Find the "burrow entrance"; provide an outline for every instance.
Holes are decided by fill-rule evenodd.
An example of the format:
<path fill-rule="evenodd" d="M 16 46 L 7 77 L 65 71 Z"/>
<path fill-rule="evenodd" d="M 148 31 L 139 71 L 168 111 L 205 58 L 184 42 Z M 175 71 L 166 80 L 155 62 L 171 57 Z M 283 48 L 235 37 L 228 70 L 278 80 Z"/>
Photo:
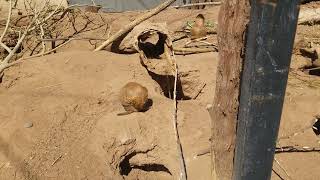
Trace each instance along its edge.
<path fill-rule="evenodd" d="M 159 75 L 154 73 L 150 71 L 148 71 L 149 74 L 153 80 L 157 82 L 157 85 L 158 83 L 160 87 L 164 96 L 168 98 L 173 99 L 174 91 L 175 76 Z M 181 80 L 179 77 L 177 81 L 176 99 L 179 100 L 188 100 L 192 99 L 192 98 L 184 94 L 183 88 L 182 85 Z"/>
<path fill-rule="evenodd" d="M 124 176 L 122 177 L 126 177 L 130 176 L 130 174 L 134 169 L 142 171 L 146 173 L 151 172 L 153 172 L 165 174 L 169 176 L 172 176 L 172 174 L 167 167 L 166 167 L 162 164 L 150 164 L 138 165 L 130 164 L 130 159 L 139 153 L 135 152 L 132 152 L 134 153 L 129 154 L 121 161 L 119 165 L 120 171 L 120 175 Z"/>
<path fill-rule="evenodd" d="M 146 59 L 146 62 L 151 61 L 154 66 L 158 66 L 159 64 L 167 61 L 170 56 L 169 49 L 167 46 L 167 35 L 159 32 L 148 32 L 141 34 L 138 38 L 138 47 L 143 53 Z M 161 89 L 161 94 L 168 98 L 173 99 L 174 97 L 174 91 L 175 77 L 172 75 L 164 75 L 156 72 L 166 71 L 166 66 L 157 67 L 159 68 L 155 71 L 149 70 L 150 64 L 149 65 L 149 69 L 146 64 L 142 64 L 147 70 L 149 75 L 153 80 L 157 82 Z M 189 81 L 188 82 L 183 80 L 190 78 L 184 76 L 182 80 L 179 76 L 177 82 L 177 89 L 176 100 L 189 100 L 194 98 L 190 96 L 190 92 L 186 93 L 184 90 L 183 85 L 184 84 L 188 87 L 196 86 Z M 193 82 L 198 83 L 197 80 Z"/>

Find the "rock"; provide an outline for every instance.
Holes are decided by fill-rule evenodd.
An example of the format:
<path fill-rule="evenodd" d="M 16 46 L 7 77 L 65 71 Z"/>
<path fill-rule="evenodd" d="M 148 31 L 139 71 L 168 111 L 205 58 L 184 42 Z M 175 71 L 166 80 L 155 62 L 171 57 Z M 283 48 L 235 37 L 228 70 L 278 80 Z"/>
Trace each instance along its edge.
<path fill-rule="evenodd" d="M 208 110 L 212 108 L 212 104 L 207 104 L 206 107 L 207 111 Z"/>
<path fill-rule="evenodd" d="M 31 122 L 27 122 L 24 124 L 24 128 L 29 128 L 33 127 L 33 123 Z"/>

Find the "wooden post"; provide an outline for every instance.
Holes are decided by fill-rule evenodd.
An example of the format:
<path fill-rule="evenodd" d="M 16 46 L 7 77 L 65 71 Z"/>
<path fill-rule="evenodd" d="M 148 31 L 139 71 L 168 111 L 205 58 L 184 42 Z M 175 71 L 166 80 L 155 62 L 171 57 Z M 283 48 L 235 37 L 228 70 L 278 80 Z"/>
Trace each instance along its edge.
<path fill-rule="evenodd" d="M 219 14 L 218 23 L 219 64 L 218 65 L 215 96 L 212 109 L 208 109 L 212 120 L 212 144 L 211 148 L 212 162 L 212 173 L 213 179 L 222 180 L 230 180 L 232 177 L 235 142 L 237 117 L 238 113 L 240 82 L 240 76 L 244 54 L 245 31 L 249 20 L 250 7 L 249 0 L 224 0 L 221 6 Z"/>
<path fill-rule="evenodd" d="M 297 24 L 300 0 L 282 0 L 278 1 L 272 0 L 258 0 L 256 1 L 251 1 L 251 13 L 245 57 L 243 75 L 241 81 L 241 89 L 239 113 L 237 130 L 235 159 L 234 166 L 234 180 L 270 180 L 276 142 L 282 110 L 292 51 Z"/>

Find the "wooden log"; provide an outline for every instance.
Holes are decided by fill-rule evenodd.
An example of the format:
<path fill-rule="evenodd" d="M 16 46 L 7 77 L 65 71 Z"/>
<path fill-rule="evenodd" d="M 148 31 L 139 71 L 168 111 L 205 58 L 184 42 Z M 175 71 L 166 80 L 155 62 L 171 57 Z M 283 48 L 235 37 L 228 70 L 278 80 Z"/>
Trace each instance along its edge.
<path fill-rule="evenodd" d="M 236 128 L 239 100 L 240 76 L 244 54 L 245 33 L 249 18 L 250 7 L 249 0 L 224 0 L 219 13 L 218 24 L 218 38 L 219 60 L 217 74 L 215 96 L 212 108 L 208 110 L 212 119 L 212 144 L 211 148 L 212 152 L 212 173 L 213 179 L 226 180 L 232 179 L 233 163 L 235 144 Z"/>

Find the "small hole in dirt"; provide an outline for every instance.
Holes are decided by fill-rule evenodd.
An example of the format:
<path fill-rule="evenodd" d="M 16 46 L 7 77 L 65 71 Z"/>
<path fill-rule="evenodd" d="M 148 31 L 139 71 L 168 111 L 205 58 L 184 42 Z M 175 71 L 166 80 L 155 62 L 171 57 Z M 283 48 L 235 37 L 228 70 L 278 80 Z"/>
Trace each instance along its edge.
<path fill-rule="evenodd" d="M 301 0 L 301 4 L 307 4 L 315 0 Z"/>
<path fill-rule="evenodd" d="M 129 160 L 138 153 L 134 152 L 126 156 L 124 160 L 120 163 L 119 168 L 120 166 L 120 175 L 124 176 L 128 176 L 133 169 L 137 169 L 148 172 L 164 172 L 169 174 L 172 175 L 168 168 L 161 164 L 148 164 L 140 166 L 131 165 L 129 161 Z"/>
<path fill-rule="evenodd" d="M 139 39 L 138 45 L 141 50 L 143 51 L 147 58 L 152 59 L 160 59 L 160 57 L 164 52 L 164 48 L 166 37 L 167 39 L 166 35 L 159 33 L 152 34 L 146 33 L 141 35 L 140 35 L 138 39 Z"/>
<path fill-rule="evenodd" d="M 145 112 L 151 108 L 153 104 L 153 100 L 152 99 L 148 99 L 144 106 L 143 110 L 141 111 L 144 112 Z"/>
<path fill-rule="evenodd" d="M 159 84 L 161 89 L 163 92 L 165 97 L 172 99 L 173 99 L 174 87 L 174 80 L 175 80 L 174 76 L 164 75 L 159 75 L 154 73 L 150 71 L 148 71 L 149 74 L 152 78 L 154 80 Z M 178 79 L 177 84 L 177 94 L 176 99 L 179 100 L 190 100 L 191 98 L 187 96 L 184 95 L 183 90 L 180 79 Z"/>
<path fill-rule="evenodd" d="M 307 67 L 303 69 L 304 72 L 310 75 L 319 76 L 320 76 L 320 67 L 312 66 L 308 67 Z"/>
<path fill-rule="evenodd" d="M 313 128 L 313 131 L 317 136 L 320 135 L 320 117 L 317 117 L 314 124 L 313 125 L 312 130 Z"/>

